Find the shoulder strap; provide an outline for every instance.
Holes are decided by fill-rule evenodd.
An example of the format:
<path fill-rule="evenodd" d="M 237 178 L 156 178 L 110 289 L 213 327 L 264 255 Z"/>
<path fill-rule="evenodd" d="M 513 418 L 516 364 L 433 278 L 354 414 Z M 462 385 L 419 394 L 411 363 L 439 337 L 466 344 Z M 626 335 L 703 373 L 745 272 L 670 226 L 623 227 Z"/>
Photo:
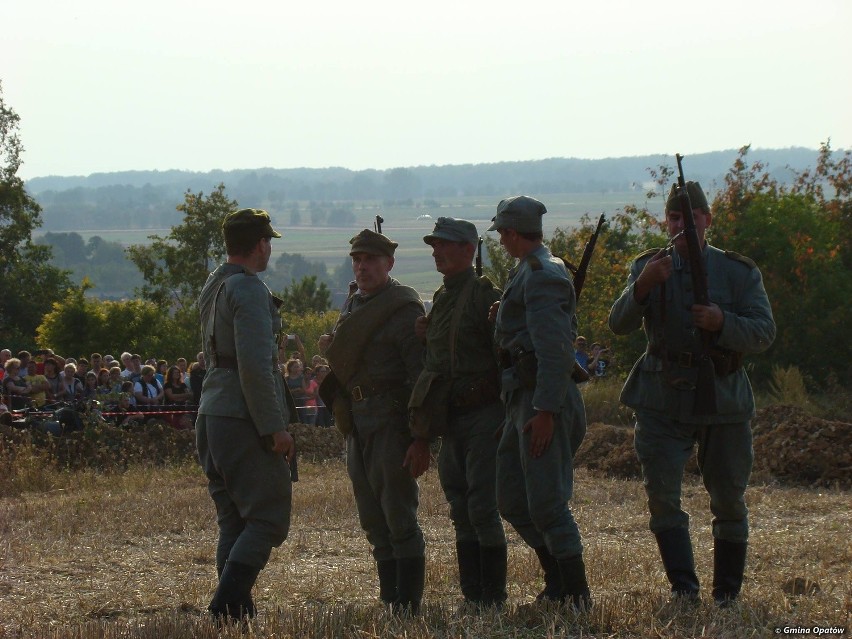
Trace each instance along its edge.
<path fill-rule="evenodd" d="M 751 269 L 756 268 L 756 263 L 749 258 L 738 253 L 731 251 L 725 251 L 724 253 L 726 257 L 733 260 L 738 261 L 746 265 Z"/>
<path fill-rule="evenodd" d="M 455 350 L 458 328 L 463 311 L 466 304 L 472 293 L 474 286 L 477 282 L 477 278 L 473 277 L 466 282 L 466 283 L 459 295 L 454 308 L 449 331 L 450 361 L 450 376 L 454 378 L 455 356 Z"/>

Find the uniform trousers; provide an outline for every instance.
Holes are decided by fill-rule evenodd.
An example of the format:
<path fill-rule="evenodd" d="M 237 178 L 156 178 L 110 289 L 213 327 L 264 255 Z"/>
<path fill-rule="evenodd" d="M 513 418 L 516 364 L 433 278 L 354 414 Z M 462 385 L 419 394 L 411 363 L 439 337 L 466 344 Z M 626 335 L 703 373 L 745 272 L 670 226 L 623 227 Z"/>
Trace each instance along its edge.
<path fill-rule="evenodd" d="M 541 457 L 533 458 L 529 451 L 531 434 L 523 432 L 523 425 L 536 414 L 532 404 L 533 391 L 521 388 L 504 392 L 506 418 L 498 450 L 497 467 L 497 498 L 500 513 L 515 529 L 528 545 L 534 548 L 546 547 L 555 558 L 564 559 L 580 555 L 583 549 L 579 530 L 568 503 L 573 493 L 573 458 L 585 435 L 586 425 L 584 406 L 577 386 L 572 383 L 568 389 L 568 395 L 561 412 L 553 414 L 554 429 L 552 442 Z"/>
<path fill-rule="evenodd" d="M 502 403 L 497 401 L 475 410 L 449 418 L 448 433 L 443 437 L 438 460 L 438 469 L 441 485 L 450 507 L 450 514 L 455 530 L 457 542 L 478 542 L 482 546 L 494 547 L 506 545 L 505 535 L 497 507 L 496 492 L 496 466 L 498 441 L 495 437 L 495 433 L 503 421 L 504 411 Z"/>
<path fill-rule="evenodd" d="M 710 496 L 710 508 L 713 515 L 712 529 L 714 538 L 739 543 L 748 541 L 748 511 L 744 496 L 753 463 L 752 433 L 749 422 L 704 425 L 679 422 L 659 413 L 637 410 L 637 422 L 635 430 L 635 448 L 642 467 L 643 481 L 648 499 L 651 532 L 658 533 L 677 527 L 688 527 L 689 515 L 681 509 L 681 491 L 684 468 L 697 442 L 697 459 L 704 485 Z"/>
<path fill-rule="evenodd" d="M 352 431 L 347 437 L 346 451 L 347 469 L 353 488 L 360 523 L 373 549 L 374 558 L 378 561 L 425 556 L 425 540 L 417 519 L 417 511 L 419 503 L 419 489 L 417 483 L 403 463 L 411 438 L 407 430 L 395 428 L 393 424 L 370 430 L 366 434 L 358 432 L 357 417 Z"/>
<path fill-rule="evenodd" d="M 201 465 L 208 479 L 208 490 L 216 506 L 219 535 L 217 550 L 217 565 L 221 567 L 227 560 L 258 568 L 264 568 L 273 548 L 282 544 L 289 532 L 292 496 L 292 486 L 289 467 L 284 457 L 265 449 L 253 423 L 244 419 L 206 415 L 198 415 L 196 426 L 196 441 Z"/>

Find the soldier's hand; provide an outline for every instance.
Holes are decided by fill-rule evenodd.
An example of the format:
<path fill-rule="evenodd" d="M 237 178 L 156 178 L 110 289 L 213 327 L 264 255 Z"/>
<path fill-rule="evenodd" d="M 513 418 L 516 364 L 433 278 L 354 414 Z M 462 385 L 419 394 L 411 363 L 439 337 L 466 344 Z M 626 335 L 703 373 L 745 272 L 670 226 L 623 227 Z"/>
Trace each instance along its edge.
<path fill-rule="evenodd" d="M 408 467 L 409 471 L 414 478 L 418 478 L 429 469 L 430 461 L 430 452 L 428 439 L 415 439 L 410 445 L 404 458 L 403 467 Z"/>
<path fill-rule="evenodd" d="M 700 329 L 712 332 L 716 332 L 721 330 L 724 320 L 724 314 L 718 305 L 712 303 L 708 306 L 696 304 L 691 307 L 692 320 L 694 325 Z"/>
<path fill-rule="evenodd" d="M 292 458 L 295 453 L 295 444 L 293 439 L 289 432 L 284 430 L 282 431 L 278 431 L 272 434 L 272 452 L 284 455 L 288 462 L 292 462 Z"/>
<path fill-rule="evenodd" d="M 428 327 L 429 321 L 429 316 L 421 316 L 415 319 L 414 330 L 416 337 L 422 341 L 426 339 L 426 332 Z"/>
<path fill-rule="evenodd" d="M 636 280 L 634 287 L 634 297 L 637 302 L 643 302 L 653 288 L 658 285 L 666 281 L 671 275 L 673 271 L 673 263 L 671 255 L 668 255 L 665 250 L 661 250 L 647 262 L 639 276 Z"/>
<path fill-rule="evenodd" d="M 526 422 L 523 428 L 524 433 L 531 432 L 530 445 L 530 453 L 533 458 L 541 457 L 547 449 L 552 441 L 554 428 L 552 412 L 544 411 L 538 411 L 536 415 Z"/>
<path fill-rule="evenodd" d="M 330 346 L 333 340 L 333 336 L 329 334 L 324 334 L 319 337 L 317 344 L 320 351 L 323 356 Z"/>
<path fill-rule="evenodd" d="M 488 321 L 493 323 L 496 319 L 500 304 L 500 301 L 495 301 L 489 309 L 488 316 Z"/>

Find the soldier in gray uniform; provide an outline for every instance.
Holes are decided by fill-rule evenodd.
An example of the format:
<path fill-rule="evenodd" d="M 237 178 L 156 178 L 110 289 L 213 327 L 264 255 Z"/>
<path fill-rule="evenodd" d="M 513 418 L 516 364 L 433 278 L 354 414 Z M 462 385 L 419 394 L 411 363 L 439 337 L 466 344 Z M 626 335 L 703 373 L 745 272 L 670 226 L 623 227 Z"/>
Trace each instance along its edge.
<path fill-rule="evenodd" d="M 699 590 L 688 526 L 690 517 L 681 509 L 681 487 L 684 467 L 697 442 L 699 465 L 713 515 L 714 559 L 713 597 L 718 604 L 726 605 L 738 596 L 742 584 L 748 537 L 748 515 L 744 494 L 753 462 L 752 437 L 749 422 L 755 411 L 751 386 L 742 364 L 742 354 L 766 351 L 775 338 L 776 328 L 760 272 L 751 259 L 705 244 L 705 231 L 713 219 L 705 194 L 697 182 L 687 183 L 707 276 L 710 306 L 695 304 L 677 186 L 673 186 L 666 204 L 666 226 L 673 239 L 673 249 L 652 249 L 638 256 L 631 265 L 627 286 L 610 311 L 609 325 L 616 334 L 626 334 L 643 327 L 648 341 L 647 349 L 631 370 L 620 399 L 636 412 L 635 447 L 641 464 L 650 514 L 650 529 L 654 533 L 673 595 L 697 600 Z M 702 346 L 699 328 L 711 332 L 713 347 L 710 353 L 715 369 L 716 414 L 709 415 L 694 414 L 697 362 Z"/>
<path fill-rule="evenodd" d="M 261 569 L 267 564 L 272 548 L 280 545 L 289 533 L 292 486 L 288 462 L 295 452 L 293 439 L 286 429 L 289 416 L 278 362 L 277 339 L 281 326 L 277 301 L 256 274 L 265 270 L 271 253 L 271 238 L 282 236 L 272 229 L 267 212 L 255 209 L 243 209 L 227 215 L 222 226 L 229 259 L 210 274 L 199 298 L 204 357 L 210 368 L 204 380 L 196 427 L 198 455 L 208 480 L 208 490 L 216 506 L 219 534 L 216 561 L 219 584 L 208 610 L 219 619 L 238 619 L 255 614 L 251 590 Z"/>
<path fill-rule="evenodd" d="M 410 458 L 428 460 L 428 441 L 438 435 L 443 435 L 438 462 L 439 479 L 450 507 L 450 515 L 455 529 L 457 556 L 461 589 L 466 602 L 481 605 L 502 605 L 506 598 L 507 545 L 496 501 L 496 441 L 494 434 L 504 419 L 504 410 L 500 400 L 499 379 L 495 349 L 493 325 L 488 319 L 489 309 L 502 293 L 485 277 L 477 277 L 471 263 L 479 240 L 476 226 L 465 220 L 439 217 L 431 234 L 424 237 L 424 242 L 431 245 L 437 270 L 444 275 L 444 283 L 433 296 L 433 305 L 428 317 L 420 317 L 416 326 L 418 336 L 426 340 L 426 365 L 412 396 L 412 429 L 416 438 L 409 451 Z M 417 474 L 426 469 L 411 467 Z"/>
<path fill-rule="evenodd" d="M 423 593 L 425 574 L 425 541 L 417 519 L 419 492 L 417 482 L 403 463 L 411 441 L 407 406 L 413 385 L 423 367 L 423 346 L 414 331 L 415 320 L 425 312 L 418 293 L 390 277 L 397 243 L 382 235 L 366 229 L 351 239 L 350 252 L 357 289 L 347 300 L 332 334 L 320 337 L 319 346 L 328 359 L 332 371 L 323 382 L 320 392 L 327 406 L 332 406 L 336 424 L 346 435 L 346 459 L 361 525 L 373 550 L 380 583 L 380 599 L 398 611 L 418 612 Z"/>
<path fill-rule="evenodd" d="M 586 420 L 583 400 L 571 375 L 575 358 L 573 344 L 577 334 L 574 289 L 563 262 L 552 255 L 542 241 L 542 216 L 547 210 L 541 202 L 526 196 L 516 196 L 500 202 L 490 230 L 498 230 L 503 248 L 519 261 L 510 273 L 496 316 L 496 338 L 504 368 L 502 375 L 502 395 L 506 410 L 506 420 L 498 450 L 497 469 L 497 494 L 500 513 L 536 552 L 545 574 L 545 587 L 538 598 L 565 601 L 579 609 L 589 608 L 591 601 L 582 553 L 583 549 L 579 530 L 568 505 L 573 493 L 573 458 L 586 432 Z"/>

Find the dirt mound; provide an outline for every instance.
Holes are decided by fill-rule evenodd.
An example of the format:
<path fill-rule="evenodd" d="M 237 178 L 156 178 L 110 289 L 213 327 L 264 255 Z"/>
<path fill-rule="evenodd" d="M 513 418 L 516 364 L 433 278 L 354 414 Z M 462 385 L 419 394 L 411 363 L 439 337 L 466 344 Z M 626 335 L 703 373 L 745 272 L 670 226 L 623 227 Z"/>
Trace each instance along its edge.
<path fill-rule="evenodd" d="M 752 424 L 755 456 L 754 473 L 757 477 L 763 477 L 800 485 L 852 487 L 852 423 L 827 420 L 809 415 L 802 409 L 790 406 L 773 406 L 759 410 Z M 576 456 L 576 464 L 616 477 L 631 478 L 640 476 L 640 467 L 633 448 L 633 429 L 594 423 L 589 426 L 586 437 Z M 686 473 L 697 473 L 697 463 L 694 454 L 686 466 Z"/>
<path fill-rule="evenodd" d="M 298 454 L 301 459 L 312 461 L 320 461 L 328 459 L 340 459 L 344 457 L 345 442 L 341 433 L 335 427 L 325 428 L 301 424 L 290 424 L 289 430 L 295 439 Z"/>
<path fill-rule="evenodd" d="M 764 471 L 779 480 L 817 486 L 837 485 L 842 488 L 852 488 L 852 424 L 844 422 L 827 420 L 809 415 L 802 409 L 790 406 L 772 406 L 759 411 L 752 423 L 755 455 L 755 471 Z"/>

